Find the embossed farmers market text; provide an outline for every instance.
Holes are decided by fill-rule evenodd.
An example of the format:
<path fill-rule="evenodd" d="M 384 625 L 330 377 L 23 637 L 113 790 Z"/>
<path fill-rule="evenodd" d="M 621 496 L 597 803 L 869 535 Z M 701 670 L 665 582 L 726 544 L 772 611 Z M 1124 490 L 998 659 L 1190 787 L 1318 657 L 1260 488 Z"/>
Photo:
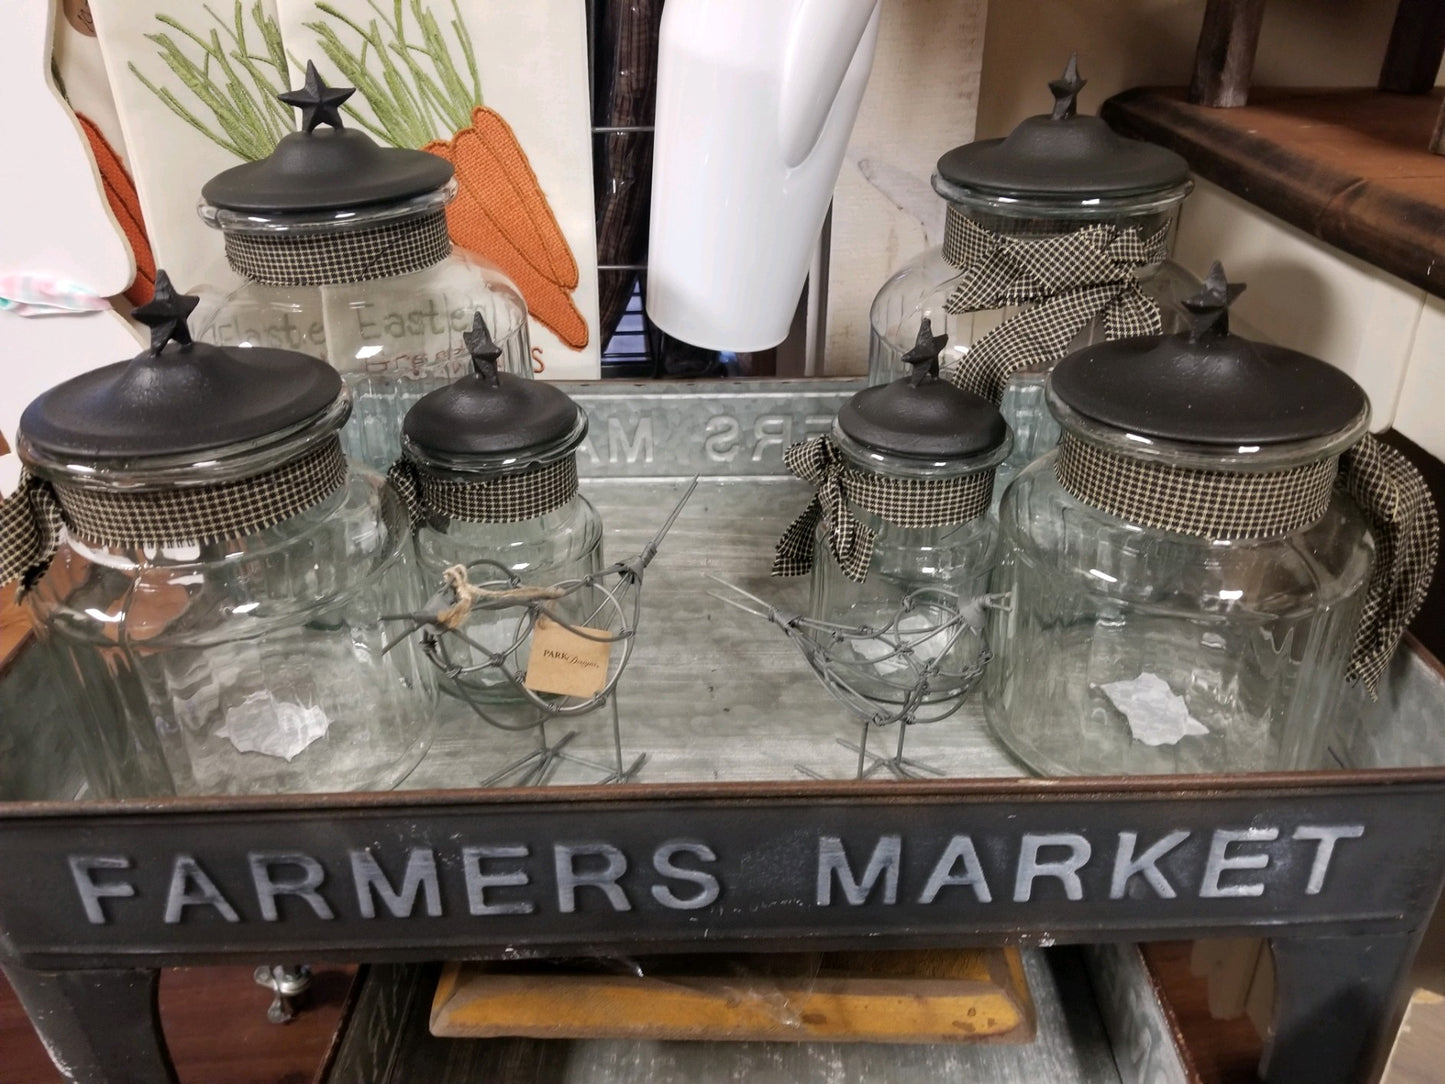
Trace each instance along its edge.
<path fill-rule="evenodd" d="M 124 854 L 83 854 L 67 856 L 78 902 L 91 925 L 161 918 L 169 925 L 216 915 L 227 922 L 438 917 L 465 914 L 478 918 L 599 911 L 739 909 L 779 906 L 825 908 L 1028 904 L 1044 892 L 1055 901 L 1214 899 L 1321 893 L 1342 850 L 1364 836 L 1363 825 L 1300 824 L 1289 830 L 1255 824 L 1249 827 L 1155 833 L 1120 831 L 1093 841 L 1077 832 L 1025 832 L 1006 838 L 961 834 L 924 844 L 893 834 L 855 840 L 821 833 L 796 869 L 752 875 L 747 854 L 724 863 L 718 846 L 698 839 L 668 839 L 648 848 L 623 848 L 607 842 L 558 842 L 543 846 L 511 841 L 472 846 L 341 849 L 321 856 L 302 852 L 256 852 L 222 861 L 179 852 L 140 865 Z M 137 889 L 142 884 L 168 887 L 161 893 Z M 1169 862 L 1188 851 L 1188 862 Z"/>

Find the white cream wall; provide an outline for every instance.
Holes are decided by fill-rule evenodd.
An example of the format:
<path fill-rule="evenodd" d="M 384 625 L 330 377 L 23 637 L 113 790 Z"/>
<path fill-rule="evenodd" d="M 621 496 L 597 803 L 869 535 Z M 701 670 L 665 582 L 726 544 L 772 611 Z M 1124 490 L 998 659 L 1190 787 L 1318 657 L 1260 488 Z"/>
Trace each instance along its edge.
<path fill-rule="evenodd" d="M 1222 259 L 1230 276 L 1249 284 L 1237 307 L 1240 318 L 1262 337 L 1320 356 L 1349 372 L 1369 393 L 1375 430 L 1393 426 L 1437 457 L 1445 458 L 1445 302 L 1318 241 L 1211 184 L 1202 181 L 1184 205 L 1175 252 L 1177 261 L 1201 275 L 1213 259 Z M 1059 73 L 1071 50 L 1079 50 L 1081 72 L 1089 81 L 1080 104 L 1092 112 L 1109 95 L 1136 85 L 1184 85 L 1189 79 L 1205 0 L 992 0 L 987 17 L 977 130 L 980 138 L 1003 135 L 1024 117 L 1042 111 L 1050 101 L 1045 84 Z M 1267 0 L 1255 70 L 1256 85 L 1373 86 L 1397 5 L 1392 0 Z"/>

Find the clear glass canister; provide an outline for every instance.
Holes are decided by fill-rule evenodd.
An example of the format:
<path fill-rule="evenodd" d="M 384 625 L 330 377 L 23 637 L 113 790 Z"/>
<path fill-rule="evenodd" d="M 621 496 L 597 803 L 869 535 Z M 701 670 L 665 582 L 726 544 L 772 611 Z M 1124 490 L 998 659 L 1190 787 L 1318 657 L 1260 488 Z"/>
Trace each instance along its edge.
<path fill-rule="evenodd" d="M 434 673 L 410 641 L 387 650 L 394 628 L 384 618 L 416 609 L 419 599 L 409 557 L 407 512 L 381 476 L 343 460 L 336 438 L 350 404 L 338 381 L 328 406 L 269 435 L 204 449 L 80 458 L 57 447 L 31 422 L 47 409 L 43 396 L 21 422 L 19 451 L 33 479 L 57 492 L 67 522 L 48 572 L 25 597 L 69 699 L 93 797 L 341 791 L 389 788 L 403 779 L 427 751 L 435 729 Z M 135 508 L 232 508 L 240 488 L 245 501 L 281 506 L 282 519 L 263 511 L 262 527 L 217 525 L 203 541 L 98 540 L 79 516 L 88 507 L 111 512 L 110 524 L 155 515 Z M 207 377 L 208 363 L 221 353 L 199 345 L 169 349 L 146 365 L 151 379 Z M 230 405 L 243 414 L 243 388 L 274 375 L 241 366 Z M 189 412 L 202 433 L 207 425 L 200 403 L 172 398 L 173 418 Z M 273 403 L 289 394 L 283 381 L 272 384 Z M 314 494 L 288 505 L 298 488 Z"/>
<path fill-rule="evenodd" d="M 391 474 L 412 505 L 418 573 L 427 593 L 437 591 L 448 568 L 464 566 L 469 582 L 498 592 L 520 587 L 543 588 L 586 578 L 602 569 L 602 522 L 594 507 L 579 491 L 575 452 L 587 434 L 587 414 L 559 389 L 543 382 L 522 381 L 494 369 L 494 353 L 479 326 L 474 373 L 423 398 L 406 416 L 401 458 Z M 448 637 L 449 662 L 467 671 L 461 685 L 445 676 L 441 688 L 491 700 L 515 700 L 524 695 L 507 673 L 525 673 L 530 650 L 530 622 L 525 608 L 473 609 L 463 630 L 471 645 Z M 597 593 L 584 587 L 551 604 L 550 612 L 577 625 L 597 624 Z M 505 662 L 505 667 L 488 664 L 492 656 Z"/>
<path fill-rule="evenodd" d="M 911 716 L 910 705 L 956 700 L 973 688 L 989 658 L 983 614 L 997 548 L 997 526 L 989 514 L 995 470 L 1008 454 L 1011 437 L 997 409 L 986 400 L 939 378 L 938 355 L 945 341 L 924 321 L 906 358 L 911 374 L 885 386 L 864 388 L 842 406 L 829 434 L 792 447 L 784 459 L 791 471 L 814 485 L 818 495 L 780 541 L 773 573 L 785 575 L 811 570 L 809 626 L 830 666 L 831 677 L 856 699 L 899 707 Z"/>
<path fill-rule="evenodd" d="M 1018 469 L 1057 444 L 1059 432 L 1044 403 L 1044 382 L 1053 363 L 1075 349 L 1119 335 L 1117 325 L 1152 310 L 1164 332 L 1181 329 L 1177 303 L 1198 288 L 1198 279 L 1169 259 L 1180 205 L 1192 186 L 1185 161 L 1167 150 L 1116 135 L 1097 117 L 1075 115 L 1072 97 L 1084 81 L 1053 83 L 1060 105 L 1053 116 L 1029 117 L 1009 137 L 966 144 L 941 157 L 932 184 L 947 205 L 945 244 L 920 254 L 894 274 L 877 293 L 870 312 L 869 384 L 883 385 L 908 371 L 903 359 L 925 318 L 948 339 L 940 360 L 946 372 L 961 370 L 973 349 L 1023 313 L 1092 289 L 1092 295 L 1049 324 L 1046 330 L 994 341 L 1008 370 L 996 389 L 971 379 L 962 385 L 994 396 L 1015 436 L 1013 454 L 999 470 L 999 492 Z M 1020 357 L 1022 343 L 1048 343 L 1029 357 Z"/>
<path fill-rule="evenodd" d="M 1324 767 L 1324 741 L 1341 694 L 1373 565 L 1375 544 L 1360 509 L 1334 482 L 1339 456 L 1366 433 L 1369 406 L 1344 374 L 1288 369 L 1271 382 L 1263 365 L 1250 365 L 1236 390 L 1268 403 L 1261 409 L 1298 418 L 1314 386 L 1342 392 L 1314 429 L 1275 434 L 1253 426 L 1262 417 L 1245 403 L 1250 439 L 1206 440 L 1211 430 L 1226 438 L 1228 400 L 1177 372 L 1180 390 L 1172 405 L 1209 416 L 1183 440 L 1158 435 L 1166 426 L 1125 404 L 1108 422 L 1086 413 L 1071 384 L 1072 406 L 1052 384 L 1048 403 L 1063 429 L 1062 445 L 1024 470 L 1007 489 L 999 512 L 1004 551 L 994 588 L 1011 596 L 1011 609 L 995 613 L 991 628 L 1000 656 L 987 678 L 987 714 L 998 736 L 1028 767 L 1044 775 L 1235 772 Z M 1232 365 L 1230 338 L 1203 339 L 1193 353 L 1204 364 Z M 1060 364 L 1054 378 L 1085 372 L 1086 350 Z M 1290 380 L 1300 380 L 1298 410 L 1282 408 Z M 1160 389 L 1136 382 L 1139 403 Z"/>
<path fill-rule="evenodd" d="M 851 629 L 883 630 L 909 643 L 911 656 L 900 657 L 889 638 L 851 637 L 828 644 L 836 675 L 865 697 L 882 704 L 898 705 L 917 692 L 915 662 L 939 667 L 919 702 L 931 703 L 964 695 L 976 684 L 987 658 L 983 621 L 958 623 L 960 606 L 976 605 L 987 595 L 998 554 L 998 525 L 987 509 L 963 521 L 927 526 L 902 526 L 844 496 L 850 517 L 873 535 L 872 554 L 864 580 L 851 579 L 835 557 L 829 525 L 821 520 L 815 530 L 813 571 L 810 580 L 809 615 L 816 620 Z M 992 473 L 1008 454 L 1008 442 L 968 461 L 920 461 L 884 455 L 856 443 L 835 425 L 831 439 L 850 464 L 877 477 L 902 481 L 947 482 Z"/>
<path fill-rule="evenodd" d="M 206 305 L 197 323 L 199 338 L 224 346 L 264 346 L 301 351 L 329 362 L 345 376 L 355 405 L 342 439 L 349 455 L 383 471 L 398 455 L 401 418 L 420 397 L 471 370 L 462 336 L 480 311 L 501 351 L 502 370 L 529 379 L 533 372 L 525 302 L 509 276 L 481 257 L 450 243 L 445 208 L 457 192 L 450 162 L 422 151 L 378 146 L 363 132 L 342 129 L 338 117 L 334 128 L 306 128 L 283 138 L 269 158 L 228 169 L 204 186 L 201 219 L 222 232 L 233 281 L 200 290 Z"/>

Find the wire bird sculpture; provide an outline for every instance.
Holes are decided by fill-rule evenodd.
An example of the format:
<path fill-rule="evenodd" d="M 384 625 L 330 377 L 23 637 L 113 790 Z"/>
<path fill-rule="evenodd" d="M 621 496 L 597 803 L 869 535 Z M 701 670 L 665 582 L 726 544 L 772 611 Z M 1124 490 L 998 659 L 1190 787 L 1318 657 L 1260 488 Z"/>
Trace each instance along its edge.
<path fill-rule="evenodd" d="M 647 761 L 645 752 L 624 766 L 615 688 L 630 658 L 639 621 L 644 572 L 699 483 L 695 476 L 654 536 L 638 554 L 592 574 L 544 586 L 528 585 L 498 561 L 485 558 L 444 570 L 442 587 L 415 613 L 384 616 L 383 620 L 410 622 L 410 627 L 386 646 L 388 651 L 411 635 L 420 635 L 423 655 L 444 674 L 445 688 L 488 724 L 503 731 L 535 731 L 537 748 L 479 783 L 483 786 L 498 784 L 512 776 L 516 785 L 543 784 L 564 761 L 605 773 L 599 783 L 630 782 Z M 611 645 L 606 675 L 598 691 L 587 697 L 547 694 L 528 687 L 523 654 L 544 618 L 582 640 Z M 565 749 L 578 733 L 573 731 L 552 742 L 545 729 L 549 719 L 584 715 L 606 704 L 611 706 L 614 763 L 607 765 L 577 756 Z M 474 615 L 517 610 L 516 622 L 501 649 L 486 646 L 464 629 Z M 497 689 L 505 689 L 529 711 L 517 722 L 504 717 Z M 571 620 L 558 610 L 570 601 L 586 616 Z M 472 574 L 479 569 L 492 578 L 473 583 Z"/>
<path fill-rule="evenodd" d="M 830 695 L 863 723 L 858 742 L 838 738 L 839 744 L 858 754 L 856 778 L 863 779 L 885 771 L 898 779 L 944 774 L 938 769 L 904 756 L 904 745 L 909 726 L 940 722 L 956 713 L 992 658 L 985 634 L 988 609 L 1009 609 L 1007 593 L 967 597 L 933 586 L 904 594 L 891 618 L 878 627 L 843 625 L 784 611 L 716 576 L 708 577 L 740 598 L 711 592 L 714 598 L 768 621 L 785 634 Z M 868 752 L 871 729 L 898 724 L 897 744 L 891 757 Z M 977 640 L 977 651 L 957 666 L 953 651 L 967 635 Z M 823 776 L 802 764 L 797 770 L 816 779 Z"/>

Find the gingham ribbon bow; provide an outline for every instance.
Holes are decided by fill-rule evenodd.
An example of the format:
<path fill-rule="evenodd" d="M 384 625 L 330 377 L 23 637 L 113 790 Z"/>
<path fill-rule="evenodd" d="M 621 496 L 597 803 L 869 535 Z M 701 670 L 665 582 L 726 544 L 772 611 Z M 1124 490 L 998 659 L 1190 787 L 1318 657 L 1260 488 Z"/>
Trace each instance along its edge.
<path fill-rule="evenodd" d="M 1439 515 L 1424 478 L 1402 453 L 1368 434 L 1342 457 L 1342 485 L 1361 507 L 1369 520 L 1376 547 L 1376 561 L 1350 660 L 1348 679 L 1361 682 L 1372 698 L 1403 633 L 1423 603 L 1433 577 L 1439 549 Z"/>
<path fill-rule="evenodd" d="M 943 375 L 957 386 L 999 403 L 1008 378 L 1021 368 L 1057 360 L 1090 320 L 1101 317 L 1106 337 L 1110 340 L 1157 333 L 1163 328 L 1160 309 L 1138 286 L 1137 269 L 1165 259 L 1168 224 L 1146 239 L 1135 229 L 1105 225 L 1089 226 L 1066 235 L 1037 238 L 1007 236 L 987 231 L 950 206 L 943 250 L 945 259 L 965 272 L 944 305 L 951 314 L 1025 304 L 1031 307 L 1004 322 L 975 343 L 960 362 Z"/>
<path fill-rule="evenodd" d="M 790 447 L 783 457 L 789 471 L 814 485 L 818 492 L 803 513 L 789 527 L 777 545 L 772 575 L 798 575 L 812 570 L 815 529 L 820 520 L 828 527 L 827 543 L 834 559 L 846 576 L 858 583 L 865 580 L 874 550 L 874 530 L 857 520 L 850 510 L 850 503 L 890 524 L 905 528 L 925 528 L 967 522 L 985 513 L 990 505 L 995 471 L 989 468 L 957 477 L 933 479 L 888 477 L 850 464 L 829 438 L 824 435 Z"/>
<path fill-rule="evenodd" d="M 790 524 L 777 544 L 772 572 L 776 577 L 806 574 L 813 566 L 815 529 L 820 519 L 828 526 L 828 546 L 840 568 L 849 579 L 860 582 L 865 579 L 872 556 L 875 536 L 873 531 L 856 520 L 847 507 L 843 483 L 846 468 L 845 460 L 831 440 L 823 436 L 792 445 L 784 454 L 784 464 L 791 473 L 815 486 L 817 492 L 805 510 Z"/>
<path fill-rule="evenodd" d="M 19 578 L 24 589 L 32 586 L 44 573 L 59 543 L 62 526 L 76 536 L 96 544 L 116 546 L 163 546 L 240 537 L 263 530 L 322 502 L 345 483 L 348 469 L 337 438 L 333 437 L 289 461 L 253 477 L 199 486 L 172 486 L 150 490 L 102 490 L 87 486 L 47 481 L 25 473 L 16 492 L 0 502 L 0 584 Z"/>
<path fill-rule="evenodd" d="M 0 585 L 19 578 L 22 591 L 31 587 L 43 575 L 58 544 L 63 524 L 62 512 L 54 490 L 49 483 L 23 472 L 16 491 L 0 502 Z"/>

